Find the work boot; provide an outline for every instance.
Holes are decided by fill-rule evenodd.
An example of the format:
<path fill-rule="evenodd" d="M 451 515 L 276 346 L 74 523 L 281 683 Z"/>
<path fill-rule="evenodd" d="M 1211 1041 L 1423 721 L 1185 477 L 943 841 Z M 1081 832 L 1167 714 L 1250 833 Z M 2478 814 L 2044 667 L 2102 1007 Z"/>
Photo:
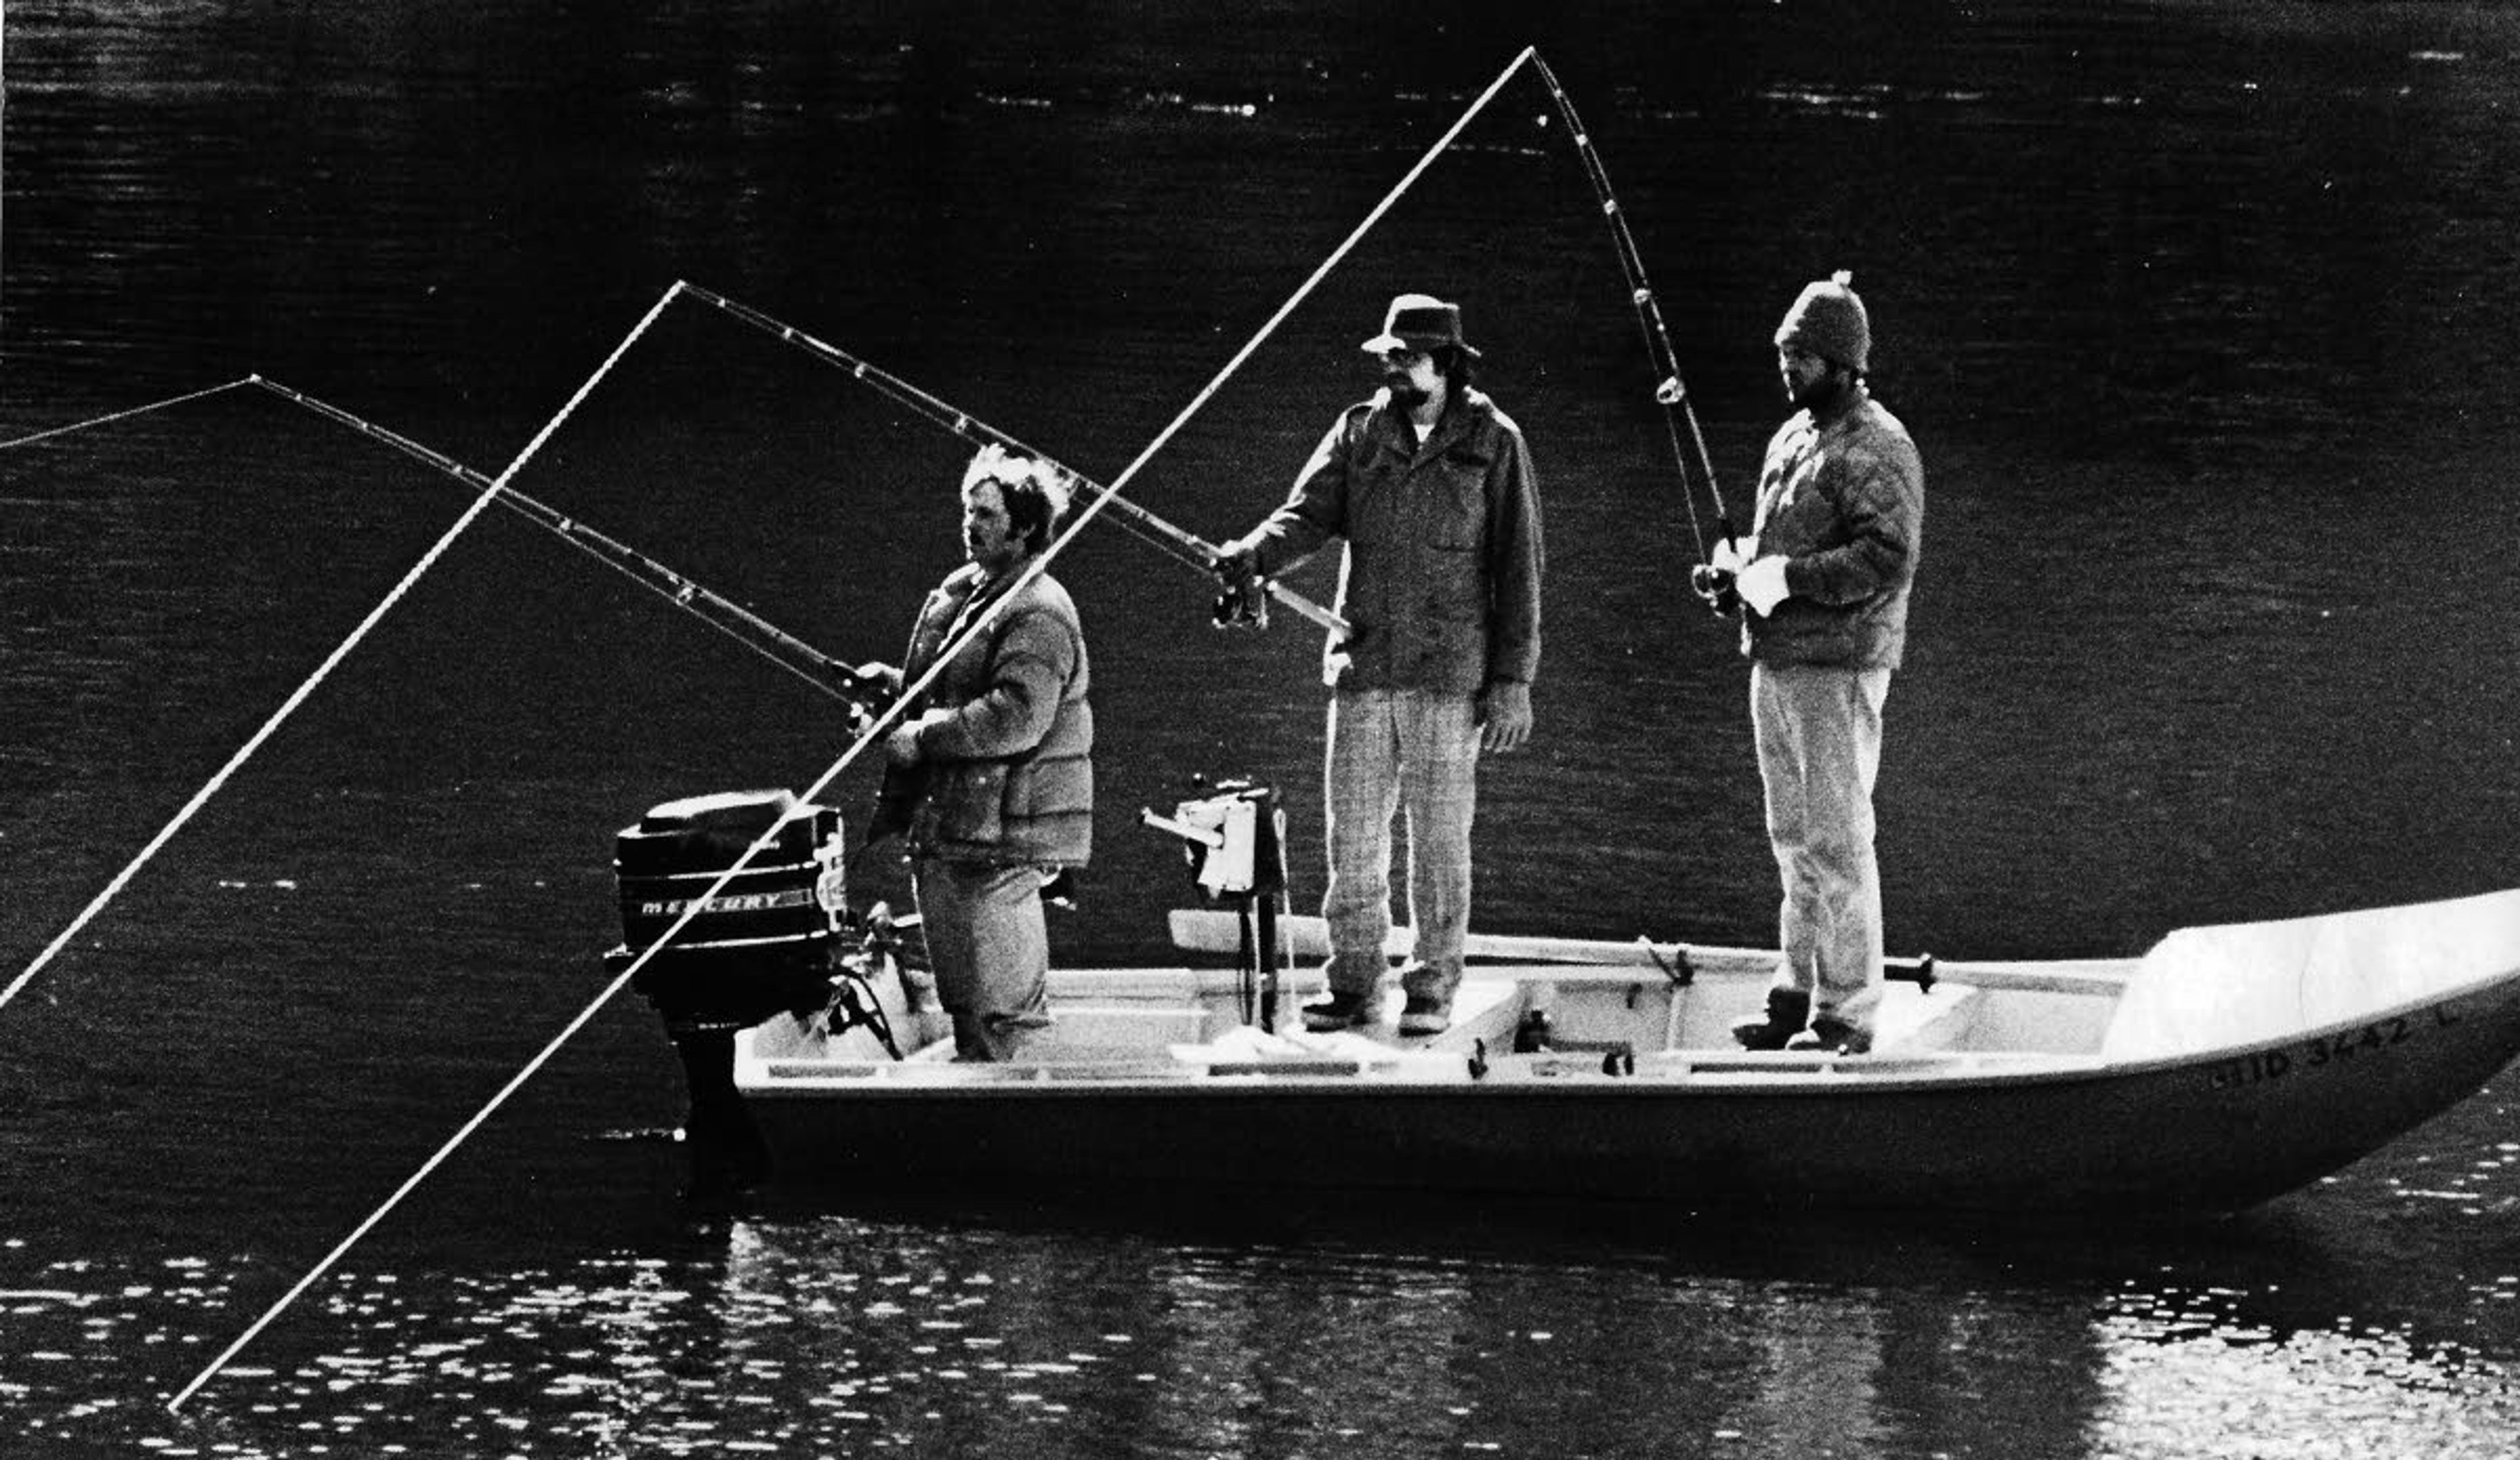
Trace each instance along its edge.
<path fill-rule="evenodd" d="M 1449 1027 L 1454 990 L 1460 981 L 1460 969 L 1455 965 L 1448 979 L 1442 969 L 1413 959 L 1400 968 L 1397 977 L 1406 998 L 1398 1023 L 1398 1031 L 1402 1036 L 1419 1037 L 1442 1033 Z"/>
<path fill-rule="evenodd" d="M 1844 1055 L 1862 1055 L 1869 1052 L 1872 1040 L 1870 1031 L 1853 1025 L 1833 1015 L 1825 1013 L 1814 1018 L 1809 1028 L 1793 1035 L 1784 1046 L 1790 1052 L 1822 1052 Z"/>
<path fill-rule="evenodd" d="M 1405 1036 L 1427 1036 L 1443 1032 L 1450 1025 L 1450 1002 L 1430 995 L 1409 994 L 1398 1022 L 1398 1031 Z"/>
<path fill-rule="evenodd" d="M 1810 996 L 1794 989 L 1771 988 L 1767 996 L 1766 1012 L 1764 1017 L 1737 1022 L 1731 1027 L 1733 1038 L 1745 1049 L 1764 1051 L 1781 1050 L 1803 1029 L 1809 1014 Z"/>
<path fill-rule="evenodd" d="M 1301 1011 L 1305 1027 L 1310 1032 L 1329 1032 L 1374 1026 L 1381 1016 L 1379 991 L 1357 993 L 1333 990 L 1326 998 L 1303 1006 Z"/>

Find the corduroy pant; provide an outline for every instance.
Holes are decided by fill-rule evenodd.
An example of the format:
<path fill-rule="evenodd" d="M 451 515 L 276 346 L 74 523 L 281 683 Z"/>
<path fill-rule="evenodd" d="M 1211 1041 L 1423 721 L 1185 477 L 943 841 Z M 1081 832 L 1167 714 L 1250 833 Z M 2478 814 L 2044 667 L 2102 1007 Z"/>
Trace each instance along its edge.
<path fill-rule="evenodd" d="M 1329 875 L 1323 907 L 1332 946 L 1326 977 L 1332 991 L 1364 994 L 1377 991 L 1388 963 L 1383 949 L 1391 919 L 1391 828 L 1395 810 L 1405 816 L 1409 847 L 1408 897 L 1417 949 L 1402 978 L 1405 993 L 1448 1007 L 1461 979 L 1472 886 L 1470 851 L 1479 737 L 1473 697 L 1406 689 L 1334 692 L 1328 714 L 1325 792 Z"/>

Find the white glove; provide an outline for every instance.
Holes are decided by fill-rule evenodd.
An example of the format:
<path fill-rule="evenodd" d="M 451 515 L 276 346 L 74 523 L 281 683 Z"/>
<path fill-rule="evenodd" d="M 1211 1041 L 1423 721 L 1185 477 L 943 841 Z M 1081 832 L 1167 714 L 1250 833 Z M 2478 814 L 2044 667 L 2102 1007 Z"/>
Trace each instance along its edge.
<path fill-rule="evenodd" d="M 1783 556 L 1770 556 L 1758 560 L 1740 571 L 1736 581 L 1737 590 L 1744 603 L 1765 617 L 1789 595 L 1785 577 L 1786 560 Z"/>
<path fill-rule="evenodd" d="M 1718 570 L 1737 575 L 1756 556 L 1756 537 L 1745 535 L 1717 541 L 1708 561 L 1710 566 Z"/>

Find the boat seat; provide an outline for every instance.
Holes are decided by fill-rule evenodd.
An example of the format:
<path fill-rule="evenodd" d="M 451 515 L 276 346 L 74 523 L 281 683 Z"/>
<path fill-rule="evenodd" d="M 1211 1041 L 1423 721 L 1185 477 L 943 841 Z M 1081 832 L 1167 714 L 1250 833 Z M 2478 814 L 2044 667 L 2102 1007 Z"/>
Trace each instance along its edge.
<path fill-rule="evenodd" d="M 1021 1057 L 1027 1062 L 1090 1058 L 1121 1054 L 1162 1057 L 1173 1043 L 1198 1043 L 1208 1038 L 1209 1016 L 1204 1009 L 1181 1005 L 1074 1005 L 1053 1003 L 1053 1026 L 1026 1044 Z"/>
<path fill-rule="evenodd" d="M 1228 1022 L 1209 1043 L 1204 1034 L 1173 1044 L 1173 1058 L 1188 1064 L 1249 1064 L 1257 1068 L 1312 1069 L 1327 1058 L 1352 1072 L 1360 1066 L 1392 1059 L 1402 1052 L 1473 1052 L 1482 1040 L 1491 1056 L 1508 1051 L 1526 1004 L 1520 983 L 1511 980 L 1465 980 L 1456 991 L 1451 1027 L 1436 1035 L 1397 1036 L 1388 1026 L 1318 1034 L 1302 1030 L 1300 1018 L 1289 1012 L 1277 1034 Z"/>
<path fill-rule="evenodd" d="M 1204 1042 L 1208 1037 L 1209 1016 L 1204 1009 L 1160 1003 L 1095 1005 L 1053 1002 L 1053 1025 L 1025 1044 L 1018 1063 L 1082 1062 L 1127 1058 L 1164 1058 L 1172 1044 Z M 950 1034 L 906 1054 L 913 1063 L 952 1063 L 956 1045 Z"/>
<path fill-rule="evenodd" d="M 1511 980 L 1464 979 L 1456 991 L 1450 1027 L 1439 1034 L 1400 1040 L 1405 1047 L 1470 1053 L 1483 1041 L 1490 1056 L 1509 1050 L 1526 1003 L 1520 983 Z"/>
<path fill-rule="evenodd" d="M 1875 1013 L 1873 1054 L 1947 1052 L 1960 1046 L 1972 1027 L 1985 991 L 1973 986 L 1943 981 L 1928 992 L 1906 983 L 1889 984 Z"/>

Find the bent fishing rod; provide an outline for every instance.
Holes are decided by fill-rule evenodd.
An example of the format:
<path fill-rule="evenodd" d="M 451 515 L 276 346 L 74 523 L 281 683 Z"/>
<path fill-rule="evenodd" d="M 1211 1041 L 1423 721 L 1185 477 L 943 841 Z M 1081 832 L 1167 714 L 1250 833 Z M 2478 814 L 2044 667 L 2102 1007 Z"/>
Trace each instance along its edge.
<path fill-rule="evenodd" d="M 344 638 L 104 888 L 7 986 L 0 988 L 0 1006 L 5 1006 L 129 885 L 138 874 L 259 750 L 431 569 L 561 428 L 661 314 L 670 295 L 661 297 L 495 479 L 488 479 L 475 498 Z"/>
<path fill-rule="evenodd" d="M 496 491 L 495 500 L 550 529 L 570 543 L 848 707 L 852 731 L 867 723 L 886 699 L 886 688 L 668 567 L 507 485 Z M 489 496 L 498 483 L 484 474 L 327 402 L 255 374 L 217 386 L 0 442 L 2 451 L 124 420 L 246 387 L 254 386 L 399 450 Z M 410 583 L 408 579 L 317 672 L 43 952 L 0 989 L 0 1008 L 8 1005 L 122 889 L 266 739 Z M 437 556 L 434 549 L 413 577 Z"/>
<path fill-rule="evenodd" d="M 839 699 L 851 708 L 853 722 L 868 719 L 890 698 L 887 688 L 713 590 L 555 508 L 509 486 L 495 500 L 829 696 Z M 357 415 L 256 374 L 247 382 L 382 443 L 476 489 L 487 488 L 491 479 L 478 471 Z"/>
<path fill-rule="evenodd" d="M 1180 561 L 1207 573 L 1222 550 L 1148 509 L 963 410 L 855 355 L 748 305 L 702 287 L 683 281 L 678 289 L 851 375 L 886 396 L 975 445 L 991 444 L 1040 460 L 1119 514 L 1118 524 Z M 1263 580 L 1267 593 L 1282 605 L 1334 634 L 1347 635 L 1351 626 L 1333 612 L 1273 578 Z"/>
<path fill-rule="evenodd" d="M 1260 347 L 1491 101 L 1533 51 L 1526 47 L 1227 363 L 1138 455 L 1103 493 L 1084 505 L 1002 595 L 949 638 L 932 665 L 876 717 L 797 798 L 810 803 L 903 716 L 906 707 L 926 690 L 965 648 L 984 633 L 1104 508 L 1124 499 L 1119 494 L 1150 460 Z M 166 1402 L 167 1411 L 177 1411 L 435 1170 L 547 1063 L 779 837 L 776 825 L 767 829 L 704 890 L 689 900 L 681 914 L 385 1200 Z M 682 284 L 671 290 L 494 485 L 502 486 L 642 334 Z M 486 493 L 467 515 L 467 521 L 488 504 Z"/>
<path fill-rule="evenodd" d="M 1608 175 L 1570 98 L 1547 63 L 1534 52 L 1530 63 L 1550 93 L 1585 164 L 1587 178 L 1613 238 L 1614 246 L 1646 348 L 1656 373 L 1655 400 L 1661 405 L 1700 562 L 1710 560 L 1709 545 L 1689 484 L 1690 459 L 1680 430 L 1685 423 L 1688 444 L 1693 446 L 1698 474 L 1715 510 L 1719 541 L 1732 542 L 1738 536 L 1726 504 L 1654 292 L 1646 278 L 1642 256 L 1609 182 Z"/>
<path fill-rule="evenodd" d="M 870 715 L 887 698 L 885 687 L 713 590 L 553 507 L 508 485 L 496 500 L 782 668 L 850 707 L 853 723 Z M 479 491 L 487 491 L 493 480 L 481 472 L 351 412 L 255 373 L 216 386 L 0 442 L 3 451 L 111 424 L 246 387 L 255 387 L 393 448 Z"/>
<path fill-rule="evenodd" d="M 1530 62 L 1552 96 L 1584 163 L 1588 179 L 1611 235 L 1638 323 L 1656 375 L 1655 399 L 1661 406 L 1697 554 L 1689 577 L 1692 589 L 1719 618 L 1729 618 L 1739 606 L 1734 569 L 1717 566 L 1689 483 L 1690 455 L 1683 443 L 1681 426 L 1686 425 L 1688 442 L 1694 448 L 1697 470 L 1716 514 L 1717 541 L 1733 548 L 1740 537 L 1722 493 L 1655 295 L 1645 275 L 1642 259 L 1602 162 L 1569 96 L 1549 66 L 1534 51 Z"/>

